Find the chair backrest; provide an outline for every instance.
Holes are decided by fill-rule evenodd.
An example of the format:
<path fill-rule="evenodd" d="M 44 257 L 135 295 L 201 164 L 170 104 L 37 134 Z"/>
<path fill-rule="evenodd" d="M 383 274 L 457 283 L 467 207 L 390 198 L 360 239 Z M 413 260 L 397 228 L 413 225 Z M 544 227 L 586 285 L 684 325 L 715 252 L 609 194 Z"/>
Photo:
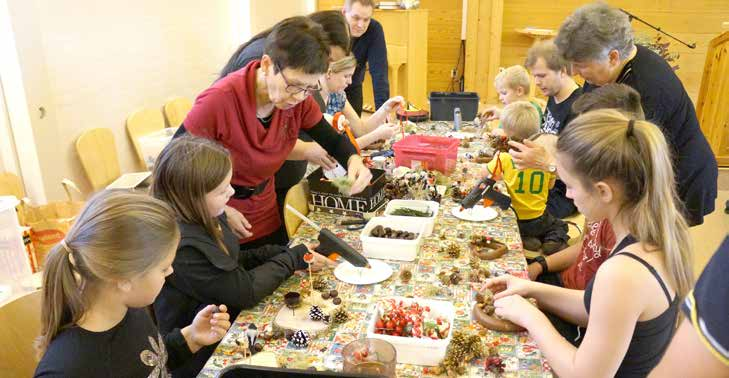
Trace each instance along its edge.
<path fill-rule="evenodd" d="M 12 195 L 19 199 L 25 198 L 24 186 L 21 179 L 16 175 L 12 173 L 4 172 L 0 174 L 0 195 Z"/>
<path fill-rule="evenodd" d="M 107 128 L 95 128 L 83 132 L 76 141 L 76 150 L 87 177 L 94 191 L 102 189 L 119 177 L 121 173 L 113 134 L 111 130 Z"/>
<path fill-rule="evenodd" d="M 184 120 L 188 113 L 192 107 L 192 101 L 187 98 L 181 97 L 177 97 L 166 102 L 164 106 L 164 112 L 167 122 L 168 127 L 172 127 L 176 128 L 180 126 Z"/>
<path fill-rule="evenodd" d="M 157 109 L 140 109 L 130 115 L 127 119 L 126 124 L 127 132 L 137 155 L 138 163 L 143 170 L 147 170 L 147 164 L 145 161 L 139 140 L 140 137 L 165 129 L 165 122 L 162 113 Z"/>
<path fill-rule="evenodd" d="M 308 184 L 305 180 L 290 188 L 285 197 L 284 206 L 288 204 L 304 215 L 308 215 L 309 211 L 308 202 L 309 193 Z M 287 233 L 290 239 L 295 233 L 302 222 L 303 221 L 284 207 L 284 221 Z"/>
<path fill-rule="evenodd" d="M 0 307 L 0 346 L 0 377 L 32 377 L 37 364 L 36 352 L 33 346 L 35 339 L 40 334 L 41 290 L 36 291 L 26 294 Z"/>

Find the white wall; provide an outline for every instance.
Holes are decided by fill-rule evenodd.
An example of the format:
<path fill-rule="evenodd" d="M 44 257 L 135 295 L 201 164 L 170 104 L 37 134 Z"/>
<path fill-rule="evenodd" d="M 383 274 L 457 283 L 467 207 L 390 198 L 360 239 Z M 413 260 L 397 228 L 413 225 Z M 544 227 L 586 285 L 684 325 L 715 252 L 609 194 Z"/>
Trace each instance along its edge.
<path fill-rule="evenodd" d="M 125 128 L 125 118 L 139 107 L 161 108 L 165 100 L 174 96 L 185 96 L 192 99 L 212 82 L 234 48 L 247 39 L 249 35 L 235 35 L 239 25 L 248 24 L 247 13 L 239 11 L 248 6 L 248 1 L 234 0 L 204 2 L 193 0 L 131 0 L 120 2 L 81 0 L 66 2 L 47 0 L 10 0 L 9 6 L 39 157 L 48 199 L 59 199 L 64 197 L 60 182 L 65 176 L 72 179 L 88 192 L 89 186 L 75 153 L 74 141 L 83 130 L 96 127 L 108 127 L 114 131 L 122 172 L 139 170 Z M 40 118 L 39 107 L 46 108 L 46 117 Z"/>
<path fill-rule="evenodd" d="M 71 178 L 87 193 L 91 190 L 75 153 L 74 142 L 83 130 L 98 127 L 107 127 L 113 130 L 122 173 L 139 170 L 125 127 L 125 118 L 141 107 L 161 108 L 166 99 L 176 96 L 185 96 L 193 99 L 210 84 L 236 47 L 255 33 L 286 17 L 307 14 L 316 10 L 316 0 L 219 0 L 204 2 L 197 0 L 60 1 L 46 0 L 7 0 L 17 47 L 31 120 L 46 193 L 49 200 L 61 199 L 65 196 L 60 184 L 63 178 Z M 45 116 L 41 118 L 40 107 L 45 108 Z"/>

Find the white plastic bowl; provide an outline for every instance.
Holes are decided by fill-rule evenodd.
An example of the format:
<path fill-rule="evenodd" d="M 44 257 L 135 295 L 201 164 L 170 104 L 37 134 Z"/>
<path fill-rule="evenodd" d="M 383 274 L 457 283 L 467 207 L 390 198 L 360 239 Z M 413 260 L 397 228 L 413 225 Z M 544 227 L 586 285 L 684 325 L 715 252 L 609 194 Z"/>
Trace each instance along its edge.
<path fill-rule="evenodd" d="M 434 201 L 412 200 L 390 200 L 387 205 L 384 214 L 386 217 L 399 219 L 403 223 L 422 223 L 426 225 L 423 236 L 426 237 L 432 234 L 439 209 L 439 204 Z M 409 208 L 422 211 L 426 211 L 428 210 L 433 214 L 429 217 L 422 217 L 408 216 L 392 215 L 391 213 L 399 208 Z"/>
<path fill-rule="evenodd" d="M 448 335 L 445 339 L 436 340 L 428 338 L 402 337 L 374 333 L 376 321 L 380 318 L 383 307 L 383 302 L 390 298 L 386 298 L 379 301 L 374 305 L 372 311 L 373 313 L 368 324 L 367 333 L 367 338 L 377 338 L 387 341 L 393 345 L 397 352 L 397 362 L 401 363 L 428 366 L 435 366 L 439 364 L 445 356 L 447 347 L 453 335 L 455 311 L 454 305 L 450 302 L 418 298 L 391 297 L 398 302 L 402 300 L 404 304 L 408 305 L 415 302 L 422 306 L 429 306 L 432 314 L 447 319 L 450 323 L 450 329 Z"/>
<path fill-rule="evenodd" d="M 396 217 L 373 217 L 366 225 L 362 231 L 360 237 L 364 256 L 370 258 L 405 261 L 413 261 L 417 256 L 423 241 L 425 227 L 425 223 L 421 222 L 404 222 Z M 379 225 L 385 227 L 389 227 L 396 230 L 412 232 L 419 234 L 415 240 L 392 239 L 373 237 L 370 234 L 371 230 Z M 409 219 L 413 217 L 406 217 Z"/>

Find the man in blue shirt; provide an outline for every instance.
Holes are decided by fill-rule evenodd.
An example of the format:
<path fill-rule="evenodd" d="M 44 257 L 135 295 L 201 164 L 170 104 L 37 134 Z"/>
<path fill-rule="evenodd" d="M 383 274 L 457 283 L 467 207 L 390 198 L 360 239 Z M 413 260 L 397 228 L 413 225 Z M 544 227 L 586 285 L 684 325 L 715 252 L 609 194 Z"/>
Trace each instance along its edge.
<path fill-rule="evenodd" d="M 365 68 L 369 63 L 369 71 L 372 78 L 375 106 L 375 110 L 381 107 L 390 97 L 389 89 L 387 53 L 385 38 L 381 24 L 372 18 L 374 7 L 374 0 L 345 0 L 343 12 L 350 26 L 352 45 L 352 51 L 357 61 L 357 66 L 352 78 L 352 82 L 346 89 L 347 98 L 357 114 L 361 116 L 363 100 L 362 85 L 365 74 Z"/>

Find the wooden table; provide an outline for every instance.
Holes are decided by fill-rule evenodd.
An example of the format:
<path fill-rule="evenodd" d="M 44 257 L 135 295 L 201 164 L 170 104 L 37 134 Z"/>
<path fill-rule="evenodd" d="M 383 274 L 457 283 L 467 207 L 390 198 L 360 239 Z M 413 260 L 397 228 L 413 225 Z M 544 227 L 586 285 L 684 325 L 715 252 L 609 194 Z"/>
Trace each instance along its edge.
<path fill-rule="evenodd" d="M 466 329 L 483 334 L 486 342 L 496 346 L 506 366 L 505 377 L 551 377 L 552 373 L 535 344 L 526 333 L 504 333 L 488 331 L 470 321 L 470 308 L 474 301 L 475 289 L 481 285 L 469 283 L 467 277 L 469 258 L 468 243 L 472 234 L 486 234 L 506 243 L 511 250 L 498 260 L 481 262 L 495 275 L 508 273 L 526 278 L 526 262 L 521 250 L 521 242 L 514 214 L 511 210 L 499 212 L 499 217 L 489 222 L 476 223 L 460 221 L 449 213 L 456 204 L 449 198 L 443 198 L 433 234 L 426 238 L 417 258 L 412 262 L 387 261 L 395 271 L 389 279 L 379 284 L 362 286 L 351 285 L 336 280 L 331 272 L 324 273 L 339 292 L 351 316 L 348 322 L 331 328 L 328 332 L 313 340 L 308 348 L 298 349 L 283 339 L 268 341 L 263 350 L 274 352 L 280 360 L 290 364 L 309 365 L 320 369 L 341 370 L 341 351 L 348 342 L 366 336 L 366 326 L 371 308 L 379 299 L 392 296 L 426 297 L 427 292 L 440 291 L 428 298 L 453 301 L 456 309 L 455 329 Z M 256 324 L 259 330 L 271 322 L 283 304 L 283 294 L 308 284 L 306 272 L 298 272 L 255 307 L 241 312 L 198 377 L 214 377 L 220 370 L 228 365 L 245 362 L 239 355 L 234 341 L 250 322 Z M 314 221 L 336 233 L 360 251 L 359 231 L 348 231 L 335 223 L 342 216 L 318 212 L 309 214 Z M 460 268 L 465 277 L 460 285 L 441 286 L 436 275 L 442 270 L 449 270 L 454 266 Z M 292 242 L 316 245 L 317 232 L 303 223 Z M 398 364 L 398 377 L 428 377 L 423 366 Z M 473 176 L 480 169 L 473 163 L 461 161 L 452 176 L 455 180 L 464 178 L 463 168 L 467 168 L 466 176 Z M 462 255 L 455 259 L 438 250 L 452 241 L 463 247 Z M 487 376 L 481 360 L 476 360 L 468 368 L 467 377 Z M 431 124 L 420 125 L 422 132 L 437 134 L 444 129 L 440 126 Z M 398 275 L 402 268 L 409 268 L 413 274 L 409 283 L 403 283 Z M 461 152 L 478 148 L 477 144 Z"/>

